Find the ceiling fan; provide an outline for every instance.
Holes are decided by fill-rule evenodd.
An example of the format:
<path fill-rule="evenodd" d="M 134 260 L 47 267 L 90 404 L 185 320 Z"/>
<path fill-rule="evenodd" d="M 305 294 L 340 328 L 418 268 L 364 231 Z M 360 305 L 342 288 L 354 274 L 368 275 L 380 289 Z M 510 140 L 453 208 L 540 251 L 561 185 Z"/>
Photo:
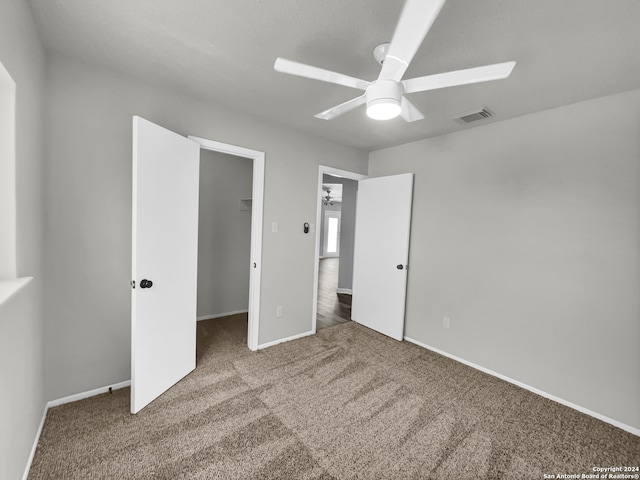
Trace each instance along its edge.
<path fill-rule="evenodd" d="M 330 120 L 366 103 L 366 113 L 370 118 L 378 120 L 389 120 L 400 115 L 406 122 L 413 122 L 425 117 L 404 95 L 419 92 L 454 86 L 507 78 L 517 62 L 513 61 L 402 80 L 404 74 L 446 0 L 406 0 L 405 4 L 391 42 L 379 45 L 373 50 L 374 57 L 382 66 L 378 79 L 372 82 L 278 57 L 273 65 L 276 71 L 341 85 L 365 91 L 362 95 L 315 115 L 316 118 Z"/>
<path fill-rule="evenodd" d="M 333 200 L 334 199 L 330 196 L 331 190 L 329 189 L 326 190 L 326 195 L 323 199 L 323 203 L 325 206 L 329 205 L 333 206 L 334 205 Z"/>

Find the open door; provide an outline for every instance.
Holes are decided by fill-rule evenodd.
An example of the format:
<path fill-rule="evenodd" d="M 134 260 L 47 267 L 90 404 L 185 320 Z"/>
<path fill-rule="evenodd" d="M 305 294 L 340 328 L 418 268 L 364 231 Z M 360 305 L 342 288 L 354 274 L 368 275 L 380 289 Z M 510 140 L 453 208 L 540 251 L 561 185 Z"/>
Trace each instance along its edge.
<path fill-rule="evenodd" d="M 356 211 L 353 287 L 352 320 L 397 340 L 403 339 L 412 198 L 413 174 L 403 174 L 391 176 L 374 178 L 359 181 Z"/>
<path fill-rule="evenodd" d="M 199 144 L 139 117 L 133 117 L 132 297 L 132 333 L 131 412 L 135 414 L 194 369 L 196 360 L 196 299 L 199 179 Z"/>

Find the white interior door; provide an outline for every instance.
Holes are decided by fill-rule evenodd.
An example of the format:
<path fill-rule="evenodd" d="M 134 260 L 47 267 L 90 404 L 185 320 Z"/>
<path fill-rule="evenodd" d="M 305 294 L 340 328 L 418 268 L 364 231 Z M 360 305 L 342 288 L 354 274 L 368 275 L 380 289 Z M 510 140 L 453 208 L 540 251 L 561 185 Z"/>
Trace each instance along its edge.
<path fill-rule="evenodd" d="M 196 307 L 199 170 L 200 147 L 197 143 L 139 117 L 133 117 L 133 150 L 132 279 L 134 283 L 132 291 L 132 349 L 131 412 L 135 414 L 194 369 L 196 358 Z"/>
<path fill-rule="evenodd" d="M 352 319 L 359 323 L 397 340 L 403 340 L 410 228 L 412 200 L 413 174 L 403 174 L 391 176 L 374 178 L 359 181 L 356 211 L 352 310 Z"/>

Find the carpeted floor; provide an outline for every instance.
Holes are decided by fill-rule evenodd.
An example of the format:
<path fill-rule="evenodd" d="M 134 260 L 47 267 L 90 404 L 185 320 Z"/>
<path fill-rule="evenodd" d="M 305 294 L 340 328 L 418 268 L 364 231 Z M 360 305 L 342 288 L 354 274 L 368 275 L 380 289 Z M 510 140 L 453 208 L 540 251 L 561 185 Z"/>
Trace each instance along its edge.
<path fill-rule="evenodd" d="M 640 438 L 412 344 L 391 340 L 353 322 L 323 330 L 316 335 L 255 352 L 246 350 L 246 319 L 234 317 L 198 322 L 198 368 L 136 416 L 129 414 L 129 388 L 50 409 L 28 479 L 444 479 L 543 479 L 545 474 L 591 474 L 594 467 L 639 465 L 640 461 Z"/>

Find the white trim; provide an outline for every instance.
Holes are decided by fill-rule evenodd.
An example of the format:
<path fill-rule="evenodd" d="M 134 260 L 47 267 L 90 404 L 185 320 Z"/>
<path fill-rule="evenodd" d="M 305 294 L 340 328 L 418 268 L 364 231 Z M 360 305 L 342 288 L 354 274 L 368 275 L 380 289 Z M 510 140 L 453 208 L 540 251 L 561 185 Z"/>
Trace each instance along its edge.
<path fill-rule="evenodd" d="M 199 144 L 201 148 L 241 157 L 253 159 L 252 209 L 251 226 L 251 247 L 249 296 L 247 344 L 249 349 L 253 351 L 258 350 L 260 305 L 262 254 L 262 244 L 264 201 L 265 164 L 265 153 L 263 152 L 189 135 L 189 139 Z"/>
<path fill-rule="evenodd" d="M 342 178 L 345 178 L 357 181 L 367 179 L 368 177 L 367 175 L 340 169 L 323 165 L 319 165 L 319 170 L 321 173 Z M 319 195 L 321 195 L 322 190 L 320 185 Z M 322 180 L 322 178 L 319 179 Z"/>
<path fill-rule="evenodd" d="M 282 343 L 294 340 L 311 335 L 315 334 L 315 330 L 304 332 L 305 333 L 298 334 L 285 338 L 276 340 L 259 345 L 257 349 L 262 349 L 266 348 Z"/>
<path fill-rule="evenodd" d="M 318 174 L 318 181 L 316 199 L 317 197 L 316 226 L 316 232 L 314 259 L 314 275 L 313 292 L 312 315 L 312 327 L 311 332 L 315 335 L 317 328 L 317 313 L 318 291 L 319 259 L 321 258 L 320 253 L 320 222 L 324 221 L 321 217 L 322 213 L 322 193 L 323 175 L 326 174 L 338 177 L 359 181 L 368 178 L 366 175 L 339 169 L 323 165 L 319 165 Z"/>
<path fill-rule="evenodd" d="M 48 404 L 45 404 L 43 411 L 41 420 L 35 436 L 31 451 L 27 461 L 23 475 L 22 480 L 27 480 L 37 447 L 43 428 L 46 417 L 48 410 Z"/>
<path fill-rule="evenodd" d="M 353 294 L 352 289 L 341 288 L 337 288 L 336 293 L 341 294 L 347 294 L 351 295 Z"/>
<path fill-rule="evenodd" d="M 201 145 L 202 148 L 223 153 L 234 156 L 238 156 L 252 159 L 258 156 L 264 156 L 264 152 L 263 152 L 225 143 L 207 139 L 195 136 L 189 135 L 188 138 L 193 141 Z"/>
<path fill-rule="evenodd" d="M 200 321 L 212 319 L 219 318 L 227 316 L 235 315 L 239 314 L 248 313 L 248 309 L 243 309 L 245 310 L 241 310 L 223 313 L 209 315 L 201 316 L 197 317 L 197 321 Z"/>
<path fill-rule="evenodd" d="M 409 337 L 405 336 L 404 340 L 444 356 L 510 383 L 553 401 L 605 422 L 628 432 L 636 436 L 640 436 L 640 429 L 628 425 L 573 403 L 526 384 L 461 358 L 434 347 L 425 344 Z"/>
<path fill-rule="evenodd" d="M 0 280 L 0 307 L 7 302 L 31 281 L 34 277 L 22 277 L 14 279 L 6 280 Z"/>
<path fill-rule="evenodd" d="M 17 169 L 16 150 L 16 83 L 0 61 L 0 122 L 2 126 L 0 133 L 0 278 L 14 280 L 17 275 L 17 211 L 16 206 L 17 190 L 16 173 Z"/>
<path fill-rule="evenodd" d="M 110 389 L 115 390 L 127 387 L 131 385 L 131 381 L 128 380 L 108 386 L 97 388 L 89 391 L 83 392 L 65 397 L 47 402 L 44 407 L 42 417 L 36 433 L 34 441 L 29 457 L 27 461 L 22 479 L 27 480 L 32 463 L 47 415 L 49 409 L 64 404 L 73 402 L 101 394 L 108 393 Z"/>
<path fill-rule="evenodd" d="M 79 393 L 58 399 L 47 402 L 47 408 L 55 407 L 64 404 L 73 402 L 94 396 L 105 393 L 108 393 L 110 388 L 113 390 L 115 390 L 131 386 L 131 381 L 127 380 L 119 383 L 103 387 L 98 388 L 88 391 Z"/>

